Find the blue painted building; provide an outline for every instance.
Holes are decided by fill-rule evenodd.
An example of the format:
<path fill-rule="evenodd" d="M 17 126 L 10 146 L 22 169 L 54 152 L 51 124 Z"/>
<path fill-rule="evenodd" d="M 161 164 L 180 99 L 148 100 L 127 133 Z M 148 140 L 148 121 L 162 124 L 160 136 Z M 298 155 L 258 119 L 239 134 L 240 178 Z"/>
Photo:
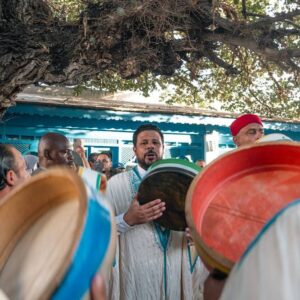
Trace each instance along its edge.
<path fill-rule="evenodd" d="M 192 160 L 203 159 L 210 161 L 220 154 L 233 148 L 234 146 L 228 127 L 237 116 L 233 114 L 220 113 L 184 107 L 135 103 L 116 101 L 100 100 L 72 97 L 65 98 L 23 93 L 18 98 L 16 106 L 9 108 L 0 125 L 0 142 L 13 144 L 23 153 L 29 150 L 36 150 L 37 143 L 40 137 L 47 132 L 52 131 L 59 132 L 66 135 L 71 141 L 75 138 L 81 138 L 88 153 L 111 149 L 113 156 L 113 162 L 127 163 L 133 156 L 132 134 L 139 125 L 146 123 L 153 123 L 159 126 L 165 135 L 165 157 L 172 157 L 187 156 Z M 282 120 L 263 120 L 266 133 L 280 132 L 295 140 L 300 141 L 300 121 L 289 122 Z"/>

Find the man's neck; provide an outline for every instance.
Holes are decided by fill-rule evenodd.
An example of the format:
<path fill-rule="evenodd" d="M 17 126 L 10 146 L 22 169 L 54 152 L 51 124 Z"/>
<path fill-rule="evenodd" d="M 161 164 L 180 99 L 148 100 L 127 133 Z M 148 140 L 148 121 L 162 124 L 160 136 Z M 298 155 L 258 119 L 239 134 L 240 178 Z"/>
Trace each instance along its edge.
<path fill-rule="evenodd" d="M 0 203 L 1 201 L 11 190 L 11 188 L 7 186 L 3 189 L 1 190 L 0 191 Z"/>

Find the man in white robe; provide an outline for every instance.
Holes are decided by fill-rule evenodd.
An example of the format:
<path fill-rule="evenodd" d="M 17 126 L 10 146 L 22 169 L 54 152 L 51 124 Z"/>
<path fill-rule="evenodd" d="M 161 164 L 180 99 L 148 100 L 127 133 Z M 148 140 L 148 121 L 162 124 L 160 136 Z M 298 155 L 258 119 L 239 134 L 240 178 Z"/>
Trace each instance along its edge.
<path fill-rule="evenodd" d="M 300 298 L 300 239 L 299 235 L 300 229 L 300 200 L 296 200 L 282 210 L 267 223 L 256 238 L 248 248 L 241 259 L 232 270 L 222 293 L 221 300 L 243 299 L 244 300 L 264 300 L 268 299 L 277 300 L 291 300 Z"/>
<path fill-rule="evenodd" d="M 108 182 L 107 197 L 114 207 L 119 235 L 116 258 L 109 284 L 109 299 L 126 299 L 130 300 L 139 299 L 145 300 L 150 299 L 202 299 L 202 286 L 207 274 L 206 270 L 199 258 L 194 253 L 194 249 L 188 245 L 188 242 L 183 232 L 171 231 L 151 222 L 160 217 L 165 209 L 165 205 L 160 199 L 156 199 L 144 205 L 139 205 L 136 198 L 139 185 L 148 167 L 163 156 L 163 136 L 158 127 L 148 124 L 139 127 L 134 134 L 133 138 L 134 150 L 137 158 L 138 164 L 135 168 L 127 172 L 121 173 L 115 176 Z"/>

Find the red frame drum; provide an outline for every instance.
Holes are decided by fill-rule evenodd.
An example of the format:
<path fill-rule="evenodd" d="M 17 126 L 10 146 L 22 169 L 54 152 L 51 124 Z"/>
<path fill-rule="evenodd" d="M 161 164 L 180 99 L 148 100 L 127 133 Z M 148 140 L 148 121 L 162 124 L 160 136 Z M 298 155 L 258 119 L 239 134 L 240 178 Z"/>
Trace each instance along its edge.
<path fill-rule="evenodd" d="M 251 241 L 269 219 L 288 203 L 300 197 L 300 145 L 293 142 L 267 142 L 234 150 L 220 157 L 207 166 L 193 181 L 188 192 L 186 202 L 186 212 L 187 222 L 194 237 L 197 249 L 202 258 L 207 265 L 225 272 L 229 272 L 233 265 L 241 256 Z"/>

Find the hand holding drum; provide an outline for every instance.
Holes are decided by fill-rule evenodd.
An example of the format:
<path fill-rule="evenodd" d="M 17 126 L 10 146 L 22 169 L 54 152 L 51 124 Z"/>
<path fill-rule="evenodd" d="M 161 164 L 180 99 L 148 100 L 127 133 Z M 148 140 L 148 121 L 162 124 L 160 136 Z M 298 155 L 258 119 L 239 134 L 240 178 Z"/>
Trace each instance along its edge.
<path fill-rule="evenodd" d="M 185 199 L 188 188 L 193 179 L 201 170 L 201 168 L 194 164 L 182 159 L 166 159 L 155 162 L 149 169 L 142 181 L 139 188 L 138 195 L 138 200 L 140 204 L 140 207 L 151 204 L 152 208 L 146 207 L 154 212 L 154 204 L 153 199 L 161 199 L 162 203 L 165 203 L 165 207 L 163 211 L 161 207 L 155 211 L 154 218 L 153 220 L 165 228 L 178 231 L 184 231 L 187 226 L 185 218 Z"/>
<path fill-rule="evenodd" d="M 131 226 L 135 225 L 142 224 L 152 221 L 153 221 L 162 216 L 162 215 L 165 210 L 165 203 L 163 202 L 159 199 L 153 200 L 148 203 L 141 205 L 139 203 L 137 199 L 137 194 L 136 196 L 133 200 L 132 203 L 127 212 L 124 216 L 124 220 L 127 224 Z"/>

